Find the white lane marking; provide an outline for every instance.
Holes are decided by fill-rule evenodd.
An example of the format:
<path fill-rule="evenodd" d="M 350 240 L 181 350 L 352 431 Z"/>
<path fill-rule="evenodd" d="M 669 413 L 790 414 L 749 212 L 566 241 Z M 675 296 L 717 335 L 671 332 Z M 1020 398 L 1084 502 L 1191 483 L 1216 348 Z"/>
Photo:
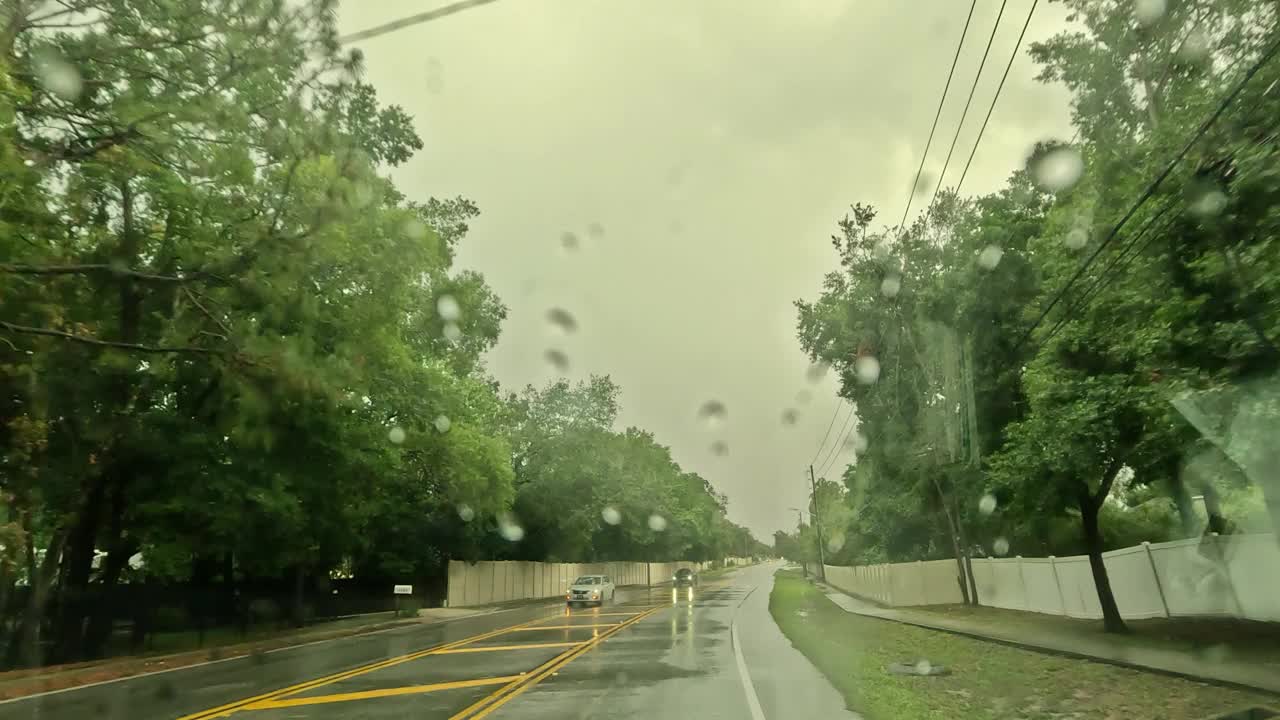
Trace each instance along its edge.
<path fill-rule="evenodd" d="M 757 694 L 749 674 L 742 651 L 738 632 L 737 619 L 738 609 L 755 590 L 754 586 L 744 597 L 735 609 L 731 625 L 731 638 L 734 650 L 737 669 L 742 681 L 752 720 L 765 720 L 765 716 L 759 702 Z"/>

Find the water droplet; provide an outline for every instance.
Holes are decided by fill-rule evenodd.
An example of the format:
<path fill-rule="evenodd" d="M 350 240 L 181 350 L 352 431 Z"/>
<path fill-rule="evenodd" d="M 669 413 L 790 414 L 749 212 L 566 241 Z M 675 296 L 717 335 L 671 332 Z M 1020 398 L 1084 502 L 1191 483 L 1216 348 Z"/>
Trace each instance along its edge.
<path fill-rule="evenodd" d="M 882 294 L 887 298 L 891 299 L 897 296 L 901 287 L 901 279 L 896 273 L 887 275 L 882 280 L 880 289 Z"/>
<path fill-rule="evenodd" d="M 1167 0 L 1135 0 L 1134 5 L 1134 17 L 1137 23 L 1143 27 L 1149 27 L 1159 21 L 1165 15 L 1167 8 Z"/>
<path fill-rule="evenodd" d="M 993 551 L 996 556 L 1004 556 L 1008 554 L 1009 550 L 1009 543 L 1007 539 L 1003 537 L 997 537 L 993 543 Z"/>
<path fill-rule="evenodd" d="M 876 260 L 880 262 L 885 262 L 890 259 L 892 252 L 892 245 L 888 238 L 882 238 L 873 246 L 873 255 Z"/>
<path fill-rule="evenodd" d="M 598 222 L 593 222 L 588 225 L 587 230 L 588 236 L 597 241 L 603 239 L 605 232 L 603 225 Z"/>
<path fill-rule="evenodd" d="M 810 403 L 812 399 L 812 393 L 808 390 L 801 390 L 795 394 L 795 402 L 799 405 L 806 405 Z"/>
<path fill-rule="evenodd" d="M 35 160 L 31 159 L 26 159 L 22 164 L 26 167 L 32 167 L 36 164 Z"/>
<path fill-rule="evenodd" d="M 33 54 L 34 68 L 41 85 L 54 94 L 64 100 L 73 101 L 78 98 L 81 93 L 83 85 L 81 76 L 76 67 L 66 61 L 55 51 L 51 49 L 43 49 Z"/>
<path fill-rule="evenodd" d="M 921 659 L 916 663 L 914 667 L 916 674 L 921 675 L 929 675 L 932 670 L 932 664 L 926 659 Z"/>
<path fill-rule="evenodd" d="M 980 253 L 977 261 L 979 266 L 987 270 L 992 270 L 999 264 L 1004 252 L 1001 248 L 995 245 L 987 245 Z"/>
<path fill-rule="evenodd" d="M 931 187 L 934 181 L 932 173 L 925 171 L 920 174 L 913 189 L 913 194 L 918 197 L 929 193 Z"/>
<path fill-rule="evenodd" d="M 713 442 L 711 446 L 711 452 L 718 457 L 724 457 L 728 455 L 729 451 L 727 443 L 721 440 Z"/>
<path fill-rule="evenodd" d="M 1078 182 L 1084 172 L 1084 161 L 1078 150 L 1070 147 L 1061 146 L 1046 151 L 1031 159 L 1031 173 L 1037 184 L 1046 191 L 1056 193 L 1070 188 Z"/>
<path fill-rule="evenodd" d="M 867 449 L 869 444 L 867 438 L 859 431 L 855 431 L 847 437 L 843 444 L 843 448 L 847 450 L 852 450 L 858 454 L 864 453 Z"/>
<path fill-rule="evenodd" d="M 794 426 L 798 420 L 800 414 L 794 409 L 787 408 L 789 409 L 784 410 L 781 416 L 781 422 L 786 426 Z"/>
<path fill-rule="evenodd" d="M 1069 249 L 1078 250 L 1084 247 L 1088 241 L 1088 233 L 1085 229 L 1077 227 L 1068 232 L 1065 238 L 1064 243 Z"/>
<path fill-rule="evenodd" d="M 1178 51 L 1179 58 L 1186 62 L 1195 63 L 1205 60 L 1209 56 L 1211 41 L 1209 36 L 1202 28 L 1194 28 L 1186 37 Z"/>
<path fill-rule="evenodd" d="M 548 363 L 552 366 L 555 371 L 563 374 L 569 371 L 570 361 L 566 353 L 560 350 L 552 348 L 545 351 L 544 356 Z"/>
<path fill-rule="evenodd" d="M 809 382 L 819 382 L 829 371 L 830 365 L 823 361 L 818 361 L 810 365 L 806 371 L 806 377 Z"/>
<path fill-rule="evenodd" d="M 578 250 L 580 247 L 580 241 L 578 237 L 574 232 L 566 231 L 561 236 L 561 245 L 564 250 L 572 252 Z"/>
<path fill-rule="evenodd" d="M 603 521 L 610 525 L 618 525 L 621 521 L 621 513 L 615 508 L 611 506 L 607 506 L 602 509 L 601 514 Z"/>
<path fill-rule="evenodd" d="M 655 532 L 663 532 L 667 527 L 667 520 L 662 516 L 658 514 L 652 514 L 648 519 L 648 525 L 651 530 Z"/>
<path fill-rule="evenodd" d="M 845 546 L 845 537 L 843 532 L 835 531 L 827 540 L 827 550 L 832 553 L 838 552 Z"/>
<path fill-rule="evenodd" d="M 404 429 L 398 426 L 395 426 L 390 429 L 388 433 L 388 438 L 391 443 L 398 445 L 403 443 L 406 438 L 406 433 Z"/>
<path fill-rule="evenodd" d="M 566 335 L 571 334 L 577 330 L 577 322 L 573 315 L 568 311 L 561 308 L 553 308 L 547 311 L 546 316 L 549 323 L 557 330 Z"/>
<path fill-rule="evenodd" d="M 460 327 L 456 323 L 449 322 L 444 325 L 443 334 L 446 340 L 453 344 L 459 343 L 463 337 L 463 333 Z"/>
<path fill-rule="evenodd" d="M 407 237 L 413 240 L 418 241 L 424 240 L 428 235 L 429 231 L 427 226 L 422 222 L 415 218 L 408 218 L 403 225 L 403 231 Z"/>
<path fill-rule="evenodd" d="M 858 358 L 855 363 L 855 373 L 859 381 L 863 384 L 873 384 L 878 380 L 880 373 L 880 362 L 873 356 L 865 355 Z"/>
<path fill-rule="evenodd" d="M 433 421 L 433 425 L 438 432 L 445 433 L 449 431 L 451 427 L 451 419 L 442 414 L 437 416 Z"/>
<path fill-rule="evenodd" d="M 439 297 L 436 304 L 437 312 L 441 319 L 448 323 L 455 323 L 461 318 L 461 310 L 460 306 L 454 297 L 448 294 L 444 294 Z"/>
<path fill-rule="evenodd" d="M 475 511 L 468 505 L 464 503 L 458 506 L 457 511 L 459 518 L 464 522 L 469 522 L 475 518 Z"/>
<path fill-rule="evenodd" d="M 702 405 L 698 412 L 698 417 L 710 427 L 717 427 L 727 419 L 727 408 L 721 401 L 715 400 L 709 400 Z"/>
<path fill-rule="evenodd" d="M 1220 190 L 1211 186 L 1198 189 L 1192 197 L 1189 209 L 1196 217 L 1207 218 L 1217 216 L 1225 209 L 1228 203 L 1227 196 Z"/>
<path fill-rule="evenodd" d="M 524 538 L 525 532 L 512 516 L 508 515 L 504 515 L 499 518 L 498 525 L 499 534 L 506 540 L 510 542 L 517 542 Z"/>
<path fill-rule="evenodd" d="M 433 94 L 440 94 L 443 90 L 443 67 L 439 59 L 433 57 L 428 59 L 425 77 L 425 84 L 428 91 Z"/>
<path fill-rule="evenodd" d="M 990 493 L 982 495 L 978 505 L 980 513 L 984 515 L 990 515 L 997 508 L 997 501 L 994 495 Z"/>

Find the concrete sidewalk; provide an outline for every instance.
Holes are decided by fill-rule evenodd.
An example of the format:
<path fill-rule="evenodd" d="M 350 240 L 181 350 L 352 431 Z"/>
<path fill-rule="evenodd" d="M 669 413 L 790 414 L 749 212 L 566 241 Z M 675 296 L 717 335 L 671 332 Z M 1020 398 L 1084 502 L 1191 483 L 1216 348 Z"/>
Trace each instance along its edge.
<path fill-rule="evenodd" d="M 1137 669 L 1175 675 L 1201 681 L 1220 683 L 1280 694 L 1280 673 L 1275 665 L 1237 660 L 1224 656 L 1211 658 L 1183 651 L 1138 645 L 1121 635 L 1101 637 L 1068 633 L 1059 628 L 1048 626 L 1033 633 L 985 622 L 945 617 L 908 608 L 887 608 L 845 593 L 818 581 L 818 586 L 830 600 L 847 612 L 1016 646 L 1038 651 L 1071 656 Z"/>

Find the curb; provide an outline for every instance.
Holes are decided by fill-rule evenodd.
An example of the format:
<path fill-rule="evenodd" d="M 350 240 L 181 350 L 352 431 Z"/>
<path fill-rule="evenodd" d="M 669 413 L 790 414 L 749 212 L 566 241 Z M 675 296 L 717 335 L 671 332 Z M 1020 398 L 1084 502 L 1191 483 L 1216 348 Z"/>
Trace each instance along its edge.
<path fill-rule="evenodd" d="M 1197 682 L 1213 686 L 1259 693 L 1280 699 L 1280 688 L 1269 688 L 1244 682 L 1209 677 L 1112 658 L 1104 657 L 1026 642 L 986 635 L 976 632 L 916 621 L 863 613 L 842 608 L 846 612 L 864 618 L 896 623 L 933 631 L 946 633 L 981 641 L 1043 654 L 1093 662 Z M 836 592 L 860 599 L 860 597 L 831 588 Z"/>

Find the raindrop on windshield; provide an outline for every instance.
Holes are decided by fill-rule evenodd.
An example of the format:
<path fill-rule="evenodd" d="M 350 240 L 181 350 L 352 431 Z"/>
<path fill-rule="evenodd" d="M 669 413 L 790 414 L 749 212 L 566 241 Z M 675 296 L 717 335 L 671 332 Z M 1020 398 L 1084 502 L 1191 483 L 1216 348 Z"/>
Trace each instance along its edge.
<path fill-rule="evenodd" d="M 1031 160 L 1031 172 L 1037 184 L 1046 191 L 1056 193 L 1070 188 L 1078 182 L 1084 172 L 1084 163 L 1079 151 L 1070 147 L 1058 147 L 1043 152 Z"/>
<path fill-rule="evenodd" d="M 852 450 L 858 454 L 864 453 L 867 449 L 869 444 L 867 438 L 859 431 L 855 431 L 843 442 L 843 448 L 847 450 Z"/>
<path fill-rule="evenodd" d="M 781 422 L 787 426 L 794 426 L 798 420 L 799 416 L 798 412 L 794 409 L 787 408 L 789 409 L 784 410 L 781 416 Z"/>
<path fill-rule="evenodd" d="M 845 546 L 845 537 L 843 533 L 839 531 L 835 531 L 827 540 L 827 550 L 832 553 L 838 552 Z"/>
<path fill-rule="evenodd" d="M 461 318 L 461 309 L 455 298 L 452 295 L 446 294 L 439 297 L 436 304 L 437 312 L 441 319 L 448 323 L 455 323 Z"/>
<path fill-rule="evenodd" d="M 1194 63 L 1202 61 L 1207 58 L 1210 52 L 1210 45 L 1211 41 L 1207 33 L 1200 28 L 1195 28 L 1187 35 L 1178 51 L 1179 58 L 1185 62 Z"/>
<path fill-rule="evenodd" d="M 443 331 L 443 335 L 447 341 L 453 344 L 459 343 L 463 337 L 463 333 L 461 329 L 456 323 L 449 322 L 444 325 Z"/>
<path fill-rule="evenodd" d="M 829 364 L 823 361 L 818 361 L 810 365 L 806 371 L 806 377 L 809 382 L 818 382 L 826 375 L 830 367 Z"/>
<path fill-rule="evenodd" d="M 546 350 L 544 356 L 547 361 L 557 372 L 562 373 L 568 372 L 570 365 L 569 357 L 562 351 L 554 348 Z"/>
<path fill-rule="evenodd" d="M 990 515 L 997 508 L 997 501 L 994 495 L 990 493 L 982 495 L 978 505 L 980 513 L 984 515 Z"/>
<path fill-rule="evenodd" d="M 652 514 L 648 519 L 648 525 L 651 530 L 655 532 L 663 532 L 667 527 L 667 520 L 662 516 L 658 514 Z"/>
<path fill-rule="evenodd" d="M 1004 252 L 1001 248 L 995 245 L 987 245 L 980 253 L 978 259 L 979 266 L 987 270 L 992 270 L 999 264 Z"/>
<path fill-rule="evenodd" d="M 873 246 L 873 254 L 875 259 L 880 262 L 885 262 L 891 257 L 892 251 L 892 246 L 890 242 L 887 238 L 882 238 Z"/>
<path fill-rule="evenodd" d="M 1009 550 L 1009 543 L 1007 539 L 1003 537 L 998 537 L 994 540 L 992 548 L 995 555 L 1000 556 L 1004 556 L 1008 554 Z"/>
<path fill-rule="evenodd" d="M 587 230 L 588 236 L 597 241 L 603 239 L 605 232 L 603 225 L 598 222 L 593 222 L 588 225 Z"/>
<path fill-rule="evenodd" d="M 913 192 L 915 196 L 919 197 L 928 193 L 934 180 L 933 175 L 929 172 L 922 172 L 914 186 Z"/>
<path fill-rule="evenodd" d="M 458 506 L 457 511 L 459 518 L 464 522 L 469 522 L 474 519 L 475 513 L 473 509 L 465 503 Z"/>
<path fill-rule="evenodd" d="M 547 311 L 546 316 L 549 323 L 557 330 L 566 335 L 571 334 L 577 330 L 577 322 L 573 315 L 568 311 L 561 308 L 553 308 Z"/>
<path fill-rule="evenodd" d="M 883 278 L 880 289 L 882 294 L 887 298 L 891 299 L 897 296 L 900 290 L 901 284 L 901 278 L 896 274 L 889 274 Z"/>
<path fill-rule="evenodd" d="M 413 240 L 418 241 L 425 239 L 428 235 L 428 228 L 424 223 L 415 218 L 408 218 L 403 225 L 403 231 L 407 237 Z"/>
<path fill-rule="evenodd" d="M 1068 232 L 1065 238 L 1064 243 L 1069 249 L 1078 250 L 1084 247 L 1088 241 L 1088 234 L 1085 229 L 1077 227 Z"/>
<path fill-rule="evenodd" d="M 799 405 L 806 405 L 810 403 L 812 399 L 812 393 L 807 390 L 801 390 L 795 394 L 795 402 Z"/>
<path fill-rule="evenodd" d="M 864 384 L 873 384 L 879 379 L 880 371 L 880 362 L 873 356 L 865 355 L 858 358 L 855 363 L 855 371 L 858 381 Z"/>
<path fill-rule="evenodd" d="M 601 515 L 604 522 L 610 525 L 618 525 L 621 521 L 621 513 L 615 508 L 611 506 L 606 506 L 601 510 Z"/>
<path fill-rule="evenodd" d="M 917 675 L 929 675 L 932 671 L 932 664 L 926 659 L 921 659 L 915 664 L 914 668 Z"/>
<path fill-rule="evenodd" d="M 1167 9 L 1167 0 L 1135 0 L 1133 13 L 1135 19 L 1140 26 L 1145 27 L 1150 27 L 1159 21 L 1164 15 Z"/>
<path fill-rule="evenodd" d="M 1189 209 L 1195 215 L 1202 218 L 1214 217 L 1221 213 L 1227 206 L 1228 200 L 1225 194 L 1219 189 L 1211 184 L 1204 184 L 1193 190 Z"/>
<path fill-rule="evenodd" d="M 724 441 L 716 441 L 711 445 L 711 450 L 713 454 L 719 457 L 727 456 L 729 451 L 727 443 Z"/>
<path fill-rule="evenodd" d="M 388 433 L 388 438 L 391 443 L 398 445 L 403 443 L 406 438 L 406 434 L 403 428 L 396 426 L 390 429 Z"/>
<path fill-rule="evenodd" d="M 518 524 L 512 516 L 508 515 L 504 515 L 499 518 L 498 525 L 499 534 L 506 540 L 510 542 L 517 542 L 524 538 L 525 532 L 523 528 Z"/>
<path fill-rule="evenodd" d="M 580 241 L 577 235 L 572 232 L 566 231 L 561 236 L 561 245 L 564 250 L 569 251 L 575 251 L 579 249 L 580 245 Z"/>
<path fill-rule="evenodd" d="M 717 400 L 711 400 L 704 403 L 698 411 L 698 417 L 709 426 L 714 427 L 724 422 L 727 417 L 727 408 L 723 403 Z"/>
<path fill-rule="evenodd" d="M 445 433 L 449 431 L 451 427 L 451 419 L 442 414 L 437 416 L 434 420 L 433 424 L 436 430 L 441 433 Z"/>
<path fill-rule="evenodd" d="M 427 64 L 425 80 L 425 84 L 428 91 L 433 94 L 440 94 L 443 90 L 443 68 L 442 64 L 438 58 L 433 57 L 428 59 Z"/>
<path fill-rule="evenodd" d="M 34 54 L 34 68 L 41 85 L 62 99 L 72 101 L 78 98 L 82 90 L 83 85 L 80 73 L 74 66 L 66 61 L 55 51 L 51 49 L 45 49 Z"/>

